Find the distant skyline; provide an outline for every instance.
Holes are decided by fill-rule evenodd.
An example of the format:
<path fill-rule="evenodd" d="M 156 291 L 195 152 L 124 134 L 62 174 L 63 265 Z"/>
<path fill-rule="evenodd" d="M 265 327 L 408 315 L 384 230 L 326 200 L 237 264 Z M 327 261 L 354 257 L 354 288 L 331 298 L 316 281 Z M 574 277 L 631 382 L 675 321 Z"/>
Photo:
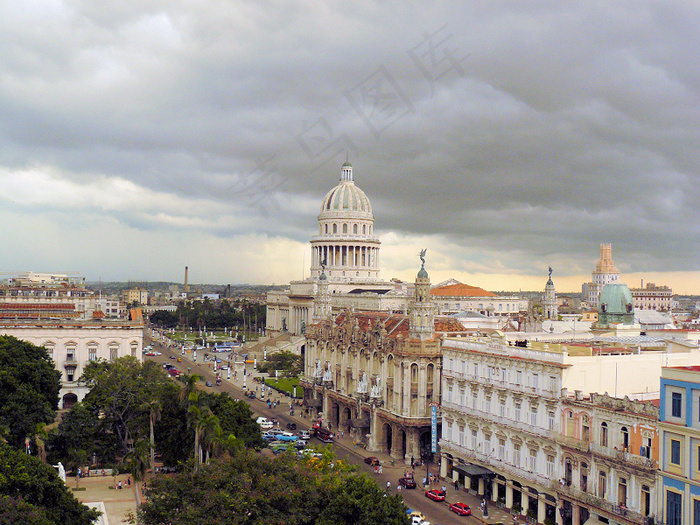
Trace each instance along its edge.
<path fill-rule="evenodd" d="M 0 218 L 2 222 L 0 271 L 76 272 L 89 280 L 182 282 L 187 264 L 191 282 L 283 284 L 309 274 L 310 242 L 323 196 L 336 184 L 347 154 L 358 184 L 372 201 L 382 277 L 412 281 L 420 265 L 417 254 L 427 247 L 426 267 L 434 284 L 451 277 L 490 290 L 543 290 L 550 265 L 557 292 L 579 292 L 595 267 L 601 243 L 610 243 L 621 280 L 633 288 L 648 282 L 671 286 L 675 293 L 700 294 L 700 63 L 696 56 L 700 6 L 697 2 L 407 2 L 224 2 L 125 1 L 111 4 L 31 1 L 0 3 Z"/>

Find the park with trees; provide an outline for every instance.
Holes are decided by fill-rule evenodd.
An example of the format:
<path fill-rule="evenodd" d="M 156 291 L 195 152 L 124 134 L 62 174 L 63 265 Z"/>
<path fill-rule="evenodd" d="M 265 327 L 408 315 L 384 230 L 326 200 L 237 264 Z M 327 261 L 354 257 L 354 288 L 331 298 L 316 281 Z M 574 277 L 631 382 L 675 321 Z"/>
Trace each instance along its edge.
<path fill-rule="evenodd" d="M 400 496 L 387 496 L 370 477 L 334 458 L 330 449 L 300 459 L 291 451 L 276 457 L 260 452 L 264 445 L 259 427 L 248 404 L 223 393 L 210 393 L 199 388 L 202 379 L 194 375 L 171 379 L 158 364 L 129 356 L 109 361 L 95 360 L 86 366 L 79 380 L 91 388 L 86 397 L 56 418 L 61 378 L 46 349 L 10 337 L 0 336 L 0 523 L 88 525 L 98 514 L 78 501 L 51 465 L 60 462 L 74 472 L 78 467 L 109 468 L 115 472 L 130 473 L 135 481 L 145 480 L 148 497 L 134 518 L 143 524 L 252 523 L 408 523 Z M 156 456 L 163 465 L 173 467 L 174 474 L 155 476 Z M 277 366 L 293 370 L 297 363 L 283 356 Z"/>

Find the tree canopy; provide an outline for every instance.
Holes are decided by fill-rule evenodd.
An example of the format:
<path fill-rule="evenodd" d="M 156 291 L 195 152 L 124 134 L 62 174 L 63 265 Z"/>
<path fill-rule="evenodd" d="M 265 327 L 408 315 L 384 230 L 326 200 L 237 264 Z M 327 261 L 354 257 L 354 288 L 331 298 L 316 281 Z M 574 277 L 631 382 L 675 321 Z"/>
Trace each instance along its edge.
<path fill-rule="evenodd" d="M 8 442 L 16 447 L 22 447 L 26 437 L 32 436 L 40 423 L 51 423 L 54 419 L 59 399 L 61 373 L 57 371 L 46 349 L 10 336 L 0 336 L 0 426 L 7 428 Z"/>
<path fill-rule="evenodd" d="M 247 525 L 268 524 L 300 525 L 322 523 L 330 525 L 371 524 L 408 525 L 409 521 L 400 495 L 387 496 L 370 477 L 343 466 L 341 461 L 328 461 L 328 452 L 320 459 L 298 460 L 292 452 L 273 458 L 248 450 L 241 450 L 231 456 L 201 467 L 196 473 L 156 478 L 148 484 L 149 499 L 141 506 L 139 517 L 145 525 L 168 523 L 173 525 L 226 524 L 243 524 Z"/>
<path fill-rule="evenodd" d="M 0 442 L 0 524 L 8 523 L 26 523 L 34 525 L 90 525 L 100 513 L 85 506 L 78 501 L 59 477 L 53 467 L 43 462 L 37 457 L 28 455 L 5 444 Z"/>

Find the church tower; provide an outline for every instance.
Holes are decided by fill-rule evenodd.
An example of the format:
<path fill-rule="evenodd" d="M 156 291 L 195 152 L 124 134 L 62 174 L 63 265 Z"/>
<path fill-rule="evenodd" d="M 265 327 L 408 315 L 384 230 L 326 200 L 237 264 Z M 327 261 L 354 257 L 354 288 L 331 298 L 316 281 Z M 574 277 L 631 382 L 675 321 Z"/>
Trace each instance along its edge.
<path fill-rule="evenodd" d="M 424 267 L 425 261 L 424 257 L 426 250 L 422 250 L 420 256 L 422 263 L 421 269 L 416 276 L 414 297 L 410 304 L 409 325 L 409 338 L 424 341 L 434 339 L 434 308 L 430 296 L 430 280 L 427 272 Z"/>
<path fill-rule="evenodd" d="M 318 279 L 316 295 L 314 299 L 314 305 L 313 322 L 317 323 L 325 319 L 329 319 L 331 316 L 331 303 L 328 288 L 328 281 L 322 266 L 321 274 Z"/>
<path fill-rule="evenodd" d="M 545 289 L 543 307 L 544 305 L 544 319 L 557 320 L 558 316 L 558 308 L 557 304 L 555 287 L 551 278 L 553 268 L 549 267 L 549 277 Z"/>

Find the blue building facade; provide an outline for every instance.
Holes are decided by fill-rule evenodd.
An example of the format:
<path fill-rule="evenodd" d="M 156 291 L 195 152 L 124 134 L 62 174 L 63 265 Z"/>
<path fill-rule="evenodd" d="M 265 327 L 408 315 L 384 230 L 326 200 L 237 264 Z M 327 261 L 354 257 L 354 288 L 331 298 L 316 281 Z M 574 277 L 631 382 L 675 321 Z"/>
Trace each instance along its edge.
<path fill-rule="evenodd" d="M 659 498 L 658 507 L 661 511 L 661 521 L 666 525 L 700 525 L 700 367 L 696 366 L 668 367 L 662 369 L 660 389 L 660 417 L 659 428 L 661 440 Z"/>

